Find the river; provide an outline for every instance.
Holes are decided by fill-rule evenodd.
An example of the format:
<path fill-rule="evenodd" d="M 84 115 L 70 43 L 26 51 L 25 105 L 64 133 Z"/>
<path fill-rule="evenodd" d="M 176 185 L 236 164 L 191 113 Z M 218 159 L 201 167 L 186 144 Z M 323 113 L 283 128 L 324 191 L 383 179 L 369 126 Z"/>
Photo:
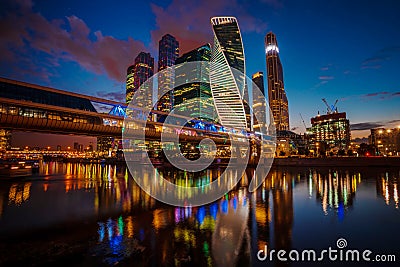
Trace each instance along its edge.
<path fill-rule="evenodd" d="M 345 239 L 347 248 L 364 250 L 369 249 L 375 254 L 396 254 L 399 261 L 400 223 L 399 198 L 399 168 L 343 168 L 335 167 L 303 168 L 273 167 L 261 187 L 251 194 L 247 190 L 249 169 L 236 187 L 217 201 L 200 207 L 176 207 L 158 202 L 141 190 L 124 166 L 70 163 L 44 162 L 40 167 L 40 172 L 31 177 L 0 181 L 0 265 L 25 266 L 58 265 L 80 266 L 301 266 L 301 262 L 290 262 L 260 260 L 256 253 L 266 248 L 285 251 L 308 249 L 321 250 L 337 246 L 337 239 Z M 145 174 L 150 179 L 160 175 L 179 183 L 195 185 L 205 183 L 220 173 L 219 169 L 208 170 L 195 174 L 169 169 L 159 169 Z"/>

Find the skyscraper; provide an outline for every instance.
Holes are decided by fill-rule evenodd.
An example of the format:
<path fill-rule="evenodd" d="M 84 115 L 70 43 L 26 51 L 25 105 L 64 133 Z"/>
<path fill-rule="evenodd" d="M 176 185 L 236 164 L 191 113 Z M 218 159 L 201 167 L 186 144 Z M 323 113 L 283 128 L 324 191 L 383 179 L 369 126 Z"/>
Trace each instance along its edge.
<path fill-rule="evenodd" d="M 206 44 L 184 54 L 180 57 L 176 59 L 175 76 L 174 101 L 174 110 L 182 112 L 191 117 L 208 121 L 215 121 L 214 106 L 210 87 L 209 76 L 209 69 L 207 64 L 203 64 L 200 62 L 209 62 L 211 58 L 211 48 L 210 44 Z M 178 65 L 187 62 L 194 62 L 189 65 Z M 188 67 L 190 71 L 188 74 Z M 196 81 L 194 82 L 187 82 L 189 81 Z"/>
<path fill-rule="evenodd" d="M 172 66 L 175 64 L 175 61 L 179 55 L 179 43 L 171 34 L 165 34 L 159 42 L 159 51 L 158 70 L 159 72 Z M 162 96 L 160 94 L 158 97 L 157 109 L 163 111 L 168 112 L 171 110 L 173 103 L 173 95 L 174 79 L 174 75 L 173 70 L 169 69 L 158 75 L 158 80 L 159 92 L 163 91 L 168 90 L 168 92 Z"/>
<path fill-rule="evenodd" d="M 273 117 L 276 130 L 279 131 L 289 130 L 289 119 L 288 102 L 286 94 L 284 87 L 283 74 L 283 70 L 279 55 L 279 50 L 277 41 L 274 33 L 270 32 L 265 37 L 266 59 L 267 70 L 268 80 L 268 92 L 269 106 L 272 112 Z"/>
<path fill-rule="evenodd" d="M 260 132 L 261 127 L 265 127 L 266 121 L 265 115 L 266 109 L 265 100 L 266 102 L 265 96 L 264 81 L 264 77 L 263 72 L 257 72 L 252 75 L 252 81 L 258 88 L 262 94 L 263 95 L 258 95 L 254 89 L 253 90 L 253 103 L 252 107 L 254 116 L 253 119 L 253 130 L 257 132 Z"/>
<path fill-rule="evenodd" d="M 238 24 L 235 17 L 213 17 L 211 19 L 214 35 L 214 46 L 212 52 L 210 71 L 210 75 L 211 89 L 216 110 L 220 121 L 224 126 L 242 128 L 248 128 L 243 100 L 245 87 L 245 61 L 242 40 Z M 239 71 L 231 72 L 231 67 Z"/>
<path fill-rule="evenodd" d="M 146 80 L 153 76 L 154 72 L 154 58 L 149 54 L 151 53 L 140 52 L 134 61 L 134 64 L 128 67 L 127 71 L 126 98 L 126 103 L 128 104 L 131 102 L 132 98 L 135 93 Z M 149 105 L 152 103 L 143 103 L 143 105 Z M 146 92 L 150 90 L 153 88 L 149 88 Z M 136 101 L 139 102 L 141 101 Z"/>

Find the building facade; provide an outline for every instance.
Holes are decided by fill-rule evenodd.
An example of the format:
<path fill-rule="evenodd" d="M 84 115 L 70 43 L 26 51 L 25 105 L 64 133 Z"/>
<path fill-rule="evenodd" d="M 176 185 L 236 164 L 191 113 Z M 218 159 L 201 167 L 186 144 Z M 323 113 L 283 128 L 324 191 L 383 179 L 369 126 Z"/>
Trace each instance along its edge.
<path fill-rule="evenodd" d="M 126 92 L 126 102 L 128 105 L 131 101 L 133 96 L 143 83 L 148 79 L 154 74 L 154 59 L 150 53 L 140 52 L 134 61 L 134 64 L 128 67 L 127 71 Z M 152 91 L 152 87 L 145 91 L 148 92 Z M 142 103 L 145 105 L 152 103 Z M 141 100 L 136 102 L 141 103 Z"/>
<path fill-rule="evenodd" d="M 253 89 L 253 102 L 252 107 L 254 116 L 253 117 L 253 131 L 258 132 L 260 132 L 262 127 L 266 127 L 266 118 L 265 116 L 266 112 L 265 97 L 264 80 L 264 76 L 263 72 L 257 72 L 252 75 L 253 88 L 254 88 L 254 84 L 258 88 L 262 95 L 255 94 L 255 90 Z"/>
<path fill-rule="evenodd" d="M 350 144 L 351 137 L 350 134 L 350 124 L 345 112 L 337 112 L 324 115 L 319 115 L 315 117 L 311 118 L 311 128 L 306 129 L 312 133 L 311 142 L 313 146 L 315 153 L 320 155 L 327 153 L 332 153 L 336 154 L 340 150 L 347 150 Z"/>
<path fill-rule="evenodd" d="M 378 155 L 387 156 L 400 156 L 400 127 L 392 129 L 381 128 L 371 129 L 371 133 L 369 137 L 369 142 L 376 147 L 377 153 Z"/>
<path fill-rule="evenodd" d="M 174 110 L 175 110 L 193 118 L 207 121 L 214 122 L 216 118 L 216 114 L 213 102 L 209 79 L 209 69 L 207 64 L 203 64 L 200 62 L 209 62 L 211 58 L 211 48 L 210 44 L 206 44 L 184 54 L 180 57 L 176 59 L 175 76 L 174 101 Z M 194 62 L 189 66 L 190 71 L 189 74 L 185 65 L 178 65 L 187 62 Z M 196 81 L 194 82 L 188 82 L 190 81 Z"/>
<path fill-rule="evenodd" d="M 211 20 L 214 36 L 214 46 L 212 52 L 210 71 L 211 90 L 216 110 L 221 124 L 228 127 L 239 128 L 249 128 L 247 121 L 243 100 L 245 87 L 245 59 L 241 35 L 236 17 L 213 17 Z M 235 74 L 232 72 L 231 68 L 236 69 Z"/>
<path fill-rule="evenodd" d="M 159 93 L 158 95 L 157 110 L 168 112 L 172 109 L 173 104 L 174 72 L 172 69 L 166 69 L 172 66 L 176 63 L 175 62 L 179 55 L 179 43 L 176 38 L 169 34 L 165 34 L 159 42 L 159 51 L 158 68 L 158 72 L 164 71 L 158 75 L 158 88 Z M 165 92 L 167 93 L 161 96 L 161 92 Z"/>
<path fill-rule="evenodd" d="M 284 87 L 283 70 L 279 55 L 279 51 L 278 44 L 276 37 L 274 33 L 270 32 L 265 37 L 266 61 L 267 68 L 268 90 L 268 94 L 269 106 L 272 112 L 274 120 L 275 127 L 277 131 L 289 130 L 289 118 L 288 101 L 286 93 Z"/>

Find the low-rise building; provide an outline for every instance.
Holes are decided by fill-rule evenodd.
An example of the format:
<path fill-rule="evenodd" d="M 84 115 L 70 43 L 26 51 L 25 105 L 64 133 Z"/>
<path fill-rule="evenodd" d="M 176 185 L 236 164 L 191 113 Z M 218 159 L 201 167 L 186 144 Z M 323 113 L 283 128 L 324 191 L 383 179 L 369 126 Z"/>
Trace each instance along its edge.
<path fill-rule="evenodd" d="M 400 156 L 400 127 L 392 129 L 379 128 L 371 129 L 371 133 L 369 137 L 369 143 L 375 146 L 377 150 L 377 155 L 390 156 Z"/>
<path fill-rule="evenodd" d="M 350 132 L 350 125 L 349 121 L 346 116 L 346 112 L 336 112 L 332 113 L 329 113 L 325 115 L 318 115 L 315 117 L 311 118 L 311 128 L 306 129 L 313 134 L 310 140 L 310 144 L 317 155 L 322 155 L 339 154 L 339 151 L 347 151 L 350 144 L 351 137 Z"/>

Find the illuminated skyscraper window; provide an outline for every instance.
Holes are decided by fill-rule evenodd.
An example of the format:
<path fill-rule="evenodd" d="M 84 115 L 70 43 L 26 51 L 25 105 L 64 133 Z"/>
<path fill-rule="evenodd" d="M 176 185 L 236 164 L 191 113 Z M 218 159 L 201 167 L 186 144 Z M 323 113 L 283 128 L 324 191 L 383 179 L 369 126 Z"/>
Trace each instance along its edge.
<path fill-rule="evenodd" d="M 266 127 L 266 119 L 265 115 L 266 111 L 266 102 L 264 84 L 264 77 L 263 72 L 258 72 L 254 74 L 253 73 L 252 78 L 253 86 L 256 85 L 260 91 L 262 95 L 255 94 L 255 90 L 253 88 L 253 104 L 252 106 L 253 112 L 255 116 L 253 116 L 253 130 L 257 132 L 260 132 L 262 127 Z M 258 117 L 258 121 L 256 117 Z"/>
<path fill-rule="evenodd" d="M 265 37 L 266 63 L 267 65 L 268 93 L 269 106 L 272 112 L 274 120 L 276 131 L 282 131 L 289 130 L 289 120 L 288 101 L 284 87 L 283 74 L 283 70 L 279 55 L 279 50 L 277 41 L 274 33 L 270 32 Z"/>
<path fill-rule="evenodd" d="M 211 48 L 210 44 L 207 44 L 190 51 L 184 54 L 175 61 L 175 84 L 177 85 L 174 89 L 174 111 L 183 112 L 193 118 L 209 121 L 214 121 L 216 115 L 210 87 L 209 76 L 209 68 L 207 63 L 203 64 L 201 62 L 209 62 L 211 58 Z M 181 63 L 194 62 L 189 67 L 185 64 Z M 188 74 L 188 68 L 192 69 Z M 195 82 L 187 82 L 189 81 L 197 81 Z"/>
<path fill-rule="evenodd" d="M 141 52 L 135 59 L 134 64 L 128 67 L 127 73 L 126 92 L 126 103 L 128 104 L 131 102 L 132 98 L 135 93 L 146 80 L 153 76 L 154 72 L 154 59 L 149 53 Z M 146 89 L 146 92 L 152 92 L 152 88 Z M 151 103 L 143 103 L 143 105 L 150 106 Z M 141 101 L 136 101 L 139 102 Z"/>
<path fill-rule="evenodd" d="M 159 93 L 168 90 L 168 92 L 162 96 L 160 94 L 158 97 L 157 110 L 168 112 L 172 109 L 173 101 L 174 73 L 172 69 L 168 69 L 166 68 L 173 66 L 175 62 L 179 55 L 179 43 L 171 34 L 165 34 L 159 42 L 159 49 L 158 72 L 159 72 L 165 69 L 167 69 L 159 74 L 158 77 L 158 81 Z"/>

